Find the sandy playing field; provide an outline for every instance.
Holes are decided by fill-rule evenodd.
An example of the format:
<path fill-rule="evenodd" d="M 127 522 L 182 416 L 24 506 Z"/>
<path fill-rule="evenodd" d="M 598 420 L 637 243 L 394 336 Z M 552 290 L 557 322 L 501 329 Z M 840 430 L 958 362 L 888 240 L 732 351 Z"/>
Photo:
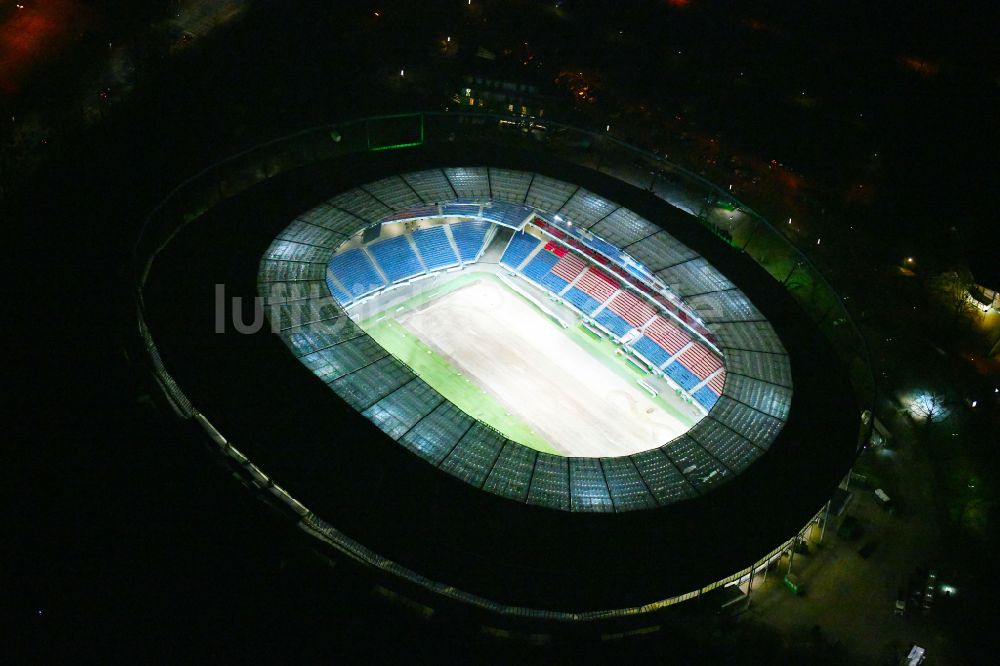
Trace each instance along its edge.
<path fill-rule="evenodd" d="M 492 280 L 480 280 L 399 315 L 398 321 L 504 405 L 512 413 L 525 421 L 563 455 L 593 457 L 627 455 L 660 446 L 687 430 L 687 426 L 655 404 L 641 387 L 612 370 L 580 346 L 530 304 Z"/>

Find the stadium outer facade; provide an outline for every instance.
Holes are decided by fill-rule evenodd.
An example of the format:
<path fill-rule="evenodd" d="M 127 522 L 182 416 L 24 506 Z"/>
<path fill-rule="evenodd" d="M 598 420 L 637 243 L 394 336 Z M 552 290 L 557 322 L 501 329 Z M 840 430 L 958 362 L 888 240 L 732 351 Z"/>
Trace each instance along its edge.
<path fill-rule="evenodd" d="M 213 166 L 178 188 L 148 219 L 136 251 L 139 330 L 152 372 L 178 416 L 198 424 L 251 486 L 289 511 L 303 531 L 431 604 L 456 602 L 511 617 L 569 621 L 638 616 L 743 580 L 782 556 L 805 526 L 821 518 L 824 505 L 868 432 L 863 413 L 875 398 L 864 343 L 835 292 L 799 251 L 767 222 L 721 190 L 667 162 L 602 135 L 549 124 L 549 141 L 515 129 L 520 120 L 461 114 L 415 114 L 404 119 L 420 121 L 420 139 L 398 151 L 380 151 L 381 123 L 395 124 L 395 118 L 377 118 L 315 129 L 260 146 Z M 717 300 L 707 333 L 717 335 L 728 364 L 744 352 L 773 354 L 782 350 L 767 347 L 778 339 L 791 360 L 788 381 L 765 375 L 774 364 L 745 363 L 729 374 L 773 387 L 794 383 L 795 393 L 774 436 L 742 473 L 714 490 L 673 464 L 693 493 L 684 502 L 663 502 L 652 493 L 654 509 L 610 516 L 574 515 L 509 502 L 450 479 L 392 442 L 295 363 L 273 335 L 221 335 L 198 319 L 212 285 L 225 284 L 249 312 L 257 288 L 257 261 L 290 220 L 337 193 L 401 173 L 466 165 L 525 170 L 571 185 L 584 191 L 635 210 L 651 235 L 664 231 L 692 250 L 692 256 L 720 269 L 705 290 L 693 285 L 675 291 Z M 283 275 L 305 275 L 314 259 L 286 256 L 265 259 L 288 262 Z M 775 405 L 754 404 L 748 391 L 726 397 L 774 420 Z M 737 308 L 718 306 L 718 298 L 738 285 L 748 298 Z M 747 442 L 755 437 L 730 423 L 726 431 Z M 219 363 L 213 372 L 204 372 L 205 353 Z M 776 334 L 748 334 L 773 327 Z M 333 235 L 324 260 L 333 253 Z"/>

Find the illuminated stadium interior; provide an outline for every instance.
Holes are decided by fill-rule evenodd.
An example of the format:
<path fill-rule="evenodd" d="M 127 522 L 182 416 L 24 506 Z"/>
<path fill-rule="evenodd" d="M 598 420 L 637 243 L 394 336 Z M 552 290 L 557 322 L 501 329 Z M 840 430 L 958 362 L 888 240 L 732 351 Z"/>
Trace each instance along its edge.
<path fill-rule="evenodd" d="M 696 253 L 639 214 L 576 185 L 527 171 L 481 167 L 432 169 L 393 176 L 343 192 L 299 216 L 273 242 L 260 263 L 257 286 L 273 323 L 294 355 L 351 406 L 413 454 L 476 487 L 520 502 L 568 511 L 620 512 L 661 506 L 700 495 L 741 473 L 766 451 L 789 417 L 792 392 L 790 360 L 774 329 L 743 292 Z"/>
<path fill-rule="evenodd" d="M 441 603 L 519 618 L 576 621 L 637 616 L 744 582 L 787 549 L 802 529 L 820 514 L 861 441 L 852 368 L 863 390 L 867 366 L 835 293 L 765 220 L 739 204 L 718 208 L 726 193 L 678 170 L 666 180 L 617 142 L 571 154 L 518 135 L 493 136 L 494 126 L 447 115 L 427 123 L 430 144 L 408 151 L 371 151 L 371 119 L 319 128 L 235 157 L 183 188 L 154 213 L 137 277 L 140 340 L 166 397 L 261 498 L 272 499 L 325 553 L 350 559 L 433 607 Z M 567 411 L 605 420 L 622 405 L 576 401 L 596 387 L 577 378 L 598 364 L 652 399 L 640 379 L 671 404 L 693 410 L 687 431 L 628 442 L 591 435 L 568 443 L 537 417 Z M 710 377 L 652 327 L 660 319 L 715 358 L 725 373 L 715 404 L 700 403 L 690 379 L 669 368 L 678 363 L 701 382 Z M 640 324 L 616 297 L 583 280 L 593 276 L 653 311 Z M 503 403 L 499 378 L 531 396 Z M 502 370 L 537 362 L 540 354 L 552 364 L 504 377 Z M 352 255 L 369 268 L 367 281 L 344 269 Z M 641 341 L 644 336 L 676 359 L 667 363 Z M 630 326 L 615 329 L 606 309 Z M 410 336 L 405 346 L 381 329 Z M 514 431 L 505 412 L 529 427 Z M 597 309 L 572 289 L 601 301 Z"/>

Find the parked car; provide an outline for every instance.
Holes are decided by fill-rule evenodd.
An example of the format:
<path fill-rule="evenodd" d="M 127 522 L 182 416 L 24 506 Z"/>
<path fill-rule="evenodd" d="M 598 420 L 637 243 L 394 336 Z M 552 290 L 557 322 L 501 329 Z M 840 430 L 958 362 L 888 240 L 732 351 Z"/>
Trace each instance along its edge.
<path fill-rule="evenodd" d="M 905 657 L 899 662 L 901 666 L 920 666 L 924 663 L 926 656 L 926 652 L 925 648 L 913 644 Z"/>

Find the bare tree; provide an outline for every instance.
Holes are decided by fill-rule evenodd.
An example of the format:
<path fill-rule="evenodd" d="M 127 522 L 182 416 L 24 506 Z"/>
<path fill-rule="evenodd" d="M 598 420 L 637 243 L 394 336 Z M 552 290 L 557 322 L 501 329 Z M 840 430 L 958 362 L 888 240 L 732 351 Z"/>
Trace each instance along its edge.
<path fill-rule="evenodd" d="M 975 282 L 968 270 L 961 269 L 938 274 L 929 280 L 928 285 L 933 295 L 942 302 L 950 318 L 949 327 L 953 327 L 962 322 L 967 325 L 983 315 L 972 299 L 971 293 L 975 288 Z"/>
<path fill-rule="evenodd" d="M 951 401 L 943 391 L 925 391 L 920 393 L 910 402 L 909 409 L 912 416 L 926 424 L 938 422 L 946 418 L 951 410 Z"/>

